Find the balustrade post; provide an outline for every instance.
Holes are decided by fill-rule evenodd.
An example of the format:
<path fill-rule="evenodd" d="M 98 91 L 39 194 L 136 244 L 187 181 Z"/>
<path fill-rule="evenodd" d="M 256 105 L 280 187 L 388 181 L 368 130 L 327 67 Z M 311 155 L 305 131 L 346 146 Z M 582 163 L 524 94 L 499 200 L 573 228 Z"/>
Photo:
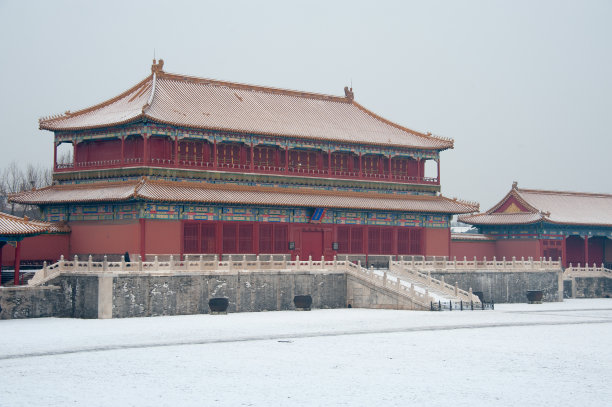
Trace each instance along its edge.
<path fill-rule="evenodd" d="M 123 256 L 121 256 L 120 270 L 125 271 L 126 269 L 125 257 Z"/>
<path fill-rule="evenodd" d="M 457 261 L 456 256 L 453 256 L 453 268 L 456 269 L 457 267 Z"/>
<path fill-rule="evenodd" d="M 441 278 L 440 279 L 442 287 L 445 287 L 445 280 L 443 275 L 439 277 Z"/>
<path fill-rule="evenodd" d="M 143 271 L 143 260 L 141 255 L 139 253 L 138 255 L 138 271 Z"/>
<path fill-rule="evenodd" d="M 337 257 L 335 254 L 333 257 L 333 269 L 336 270 L 337 268 Z"/>
<path fill-rule="evenodd" d="M 169 269 L 172 270 L 174 269 L 174 259 L 173 255 L 170 255 L 169 260 Z"/>
<path fill-rule="evenodd" d="M 47 262 L 45 260 L 43 263 L 43 278 L 46 278 L 48 274 L 47 266 Z"/>
<path fill-rule="evenodd" d="M 323 254 L 321 257 L 321 268 L 324 269 L 325 269 L 325 260 Z"/>
<path fill-rule="evenodd" d="M 361 271 L 362 266 L 361 268 L 361 260 L 358 260 L 358 266 Z"/>
<path fill-rule="evenodd" d="M 456 280 L 454 288 L 454 294 L 456 298 L 458 295 L 458 283 Z"/>
<path fill-rule="evenodd" d="M 300 267 L 300 260 L 299 255 L 296 255 L 296 269 L 299 269 Z"/>
<path fill-rule="evenodd" d="M 76 255 L 74 255 L 73 262 L 73 271 L 77 271 L 78 269 L 78 256 Z"/>
<path fill-rule="evenodd" d="M 108 264 L 107 255 L 104 255 L 103 260 L 103 271 L 107 271 L 108 269 Z"/>
<path fill-rule="evenodd" d="M 283 269 L 287 269 L 287 256 L 285 253 L 283 256 Z"/>
<path fill-rule="evenodd" d="M 515 263 L 516 261 L 516 257 L 514 256 L 512 256 L 512 269 L 515 269 L 516 267 Z"/>
<path fill-rule="evenodd" d="M 156 254 L 154 257 L 154 265 L 153 267 L 154 271 L 159 271 L 159 266 L 158 257 Z"/>
<path fill-rule="evenodd" d="M 506 260 L 505 256 L 503 256 L 502 261 L 503 265 L 502 263 L 502 269 L 506 269 Z"/>
<path fill-rule="evenodd" d="M 258 255 L 256 255 L 256 269 L 259 270 L 261 268 L 260 263 L 260 256 Z"/>
<path fill-rule="evenodd" d="M 308 264 L 308 268 L 311 269 L 312 269 L 312 257 L 313 256 L 309 255 Z"/>
<path fill-rule="evenodd" d="M 90 255 L 89 254 L 88 259 L 87 271 L 92 271 L 92 265 L 93 267 L 92 263 L 93 263 L 92 259 L 92 255 Z"/>
<path fill-rule="evenodd" d="M 218 254 L 214 254 L 213 257 L 213 269 L 216 270 L 218 269 L 219 265 L 219 259 Z"/>
<path fill-rule="evenodd" d="M 228 270 L 232 270 L 233 263 L 232 259 L 232 255 L 230 254 L 228 257 Z"/>
<path fill-rule="evenodd" d="M 242 257 L 241 267 L 242 269 L 246 269 L 247 268 L 246 265 L 246 256 L 244 253 Z"/>
<path fill-rule="evenodd" d="M 59 263 L 58 261 L 59 265 L 59 269 L 60 271 L 64 271 L 64 257 L 62 254 L 60 257 Z"/>

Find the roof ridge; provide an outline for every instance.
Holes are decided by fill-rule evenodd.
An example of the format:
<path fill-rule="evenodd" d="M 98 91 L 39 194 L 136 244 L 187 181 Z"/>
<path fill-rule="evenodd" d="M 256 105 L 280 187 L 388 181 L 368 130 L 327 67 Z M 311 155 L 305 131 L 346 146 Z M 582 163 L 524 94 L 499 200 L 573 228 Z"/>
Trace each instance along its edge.
<path fill-rule="evenodd" d="M 45 127 L 45 123 L 68 117 L 72 117 L 88 113 L 88 112 L 105 107 L 125 97 L 131 93 L 142 87 L 146 86 L 147 82 L 153 78 L 153 73 L 144 79 L 139 82 L 125 91 L 116 96 L 112 98 L 84 109 L 79 110 L 75 112 L 70 112 L 69 110 L 62 114 L 58 114 L 39 118 L 39 129 L 43 130 L 48 128 Z"/>
<path fill-rule="evenodd" d="M 290 96 L 303 97 L 322 100 L 336 101 L 342 103 L 350 103 L 350 100 L 346 97 L 319 93 L 272 87 L 260 85 L 255 85 L 221 80 L 215 79 L 192 76 L 161 71 L 159 73 L 160 79 L 166 78 L 172 80 L 179 80 L 186 81 L 198 84 L 209 85 L 232 88 L 241 90 L 258 91 L 266 93 L 279 94 Z"/>
<path fill-rule="evenodd" d="M 612 194 L 596 193 L 585 192 L 569 191 L 559 191 L 549 190 L 529 189 L 525 189 L 521 188 L 516 190 L 519 192 L 532 193 L 546 194 L 551 195 L 567 195 L 586 196 L 593 197 L 612 198 Z"/>
<path fill-rule="evenodd" d="M 364 107 L 364 106 L 353 100 L 352 104 L 367 114 L 380 121 L 386 124 L 396 128 L 403 131 L 410 133 L 416 136 L 422 137 L 428 139 L 434 139 L 445 143 L 449 146 L 446 148 L 454 148 L 454 140 L 450 138 L 434 136 L 430 133 L 422 133 L 408 128 L 398 124 L 383 117 L 375 113 Z"/>

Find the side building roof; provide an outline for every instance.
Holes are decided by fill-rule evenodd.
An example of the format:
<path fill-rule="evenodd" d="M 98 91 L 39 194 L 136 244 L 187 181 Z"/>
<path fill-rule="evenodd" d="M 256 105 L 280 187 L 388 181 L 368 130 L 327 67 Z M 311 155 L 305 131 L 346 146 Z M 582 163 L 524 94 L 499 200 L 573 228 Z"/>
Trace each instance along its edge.
<path fill-rule="evenodd" d="M 464 215 L 459 217 L 459 221 L 474 225 L 514 225 L 531 224 L 541 222 L 575 225 L 612 226 L 612 194 L 603 194 L 525 189 L 519 188 L 515 182 L 512 189 L 500 202 L 484 213 L 472 215 Z"/>
<path fill-rule="evenodd" d="M 237 185 L 200 183 L 196 182 L 163 181 L 144 179 L 137 181 L 72 185 L 55 185 L 37 190 L 27 191 L 9 196 L 11 201 L 24 204 L 46 205 L 55 204 L 140 200 L 166 202 L 184 202 L 226 204 L 332 208 L 345 208 L 357 210 L 375 210 L 454 214 L 474 212 L 479 209 L 477 204 L 439 196 L 411 195 L 398 195 L 364 192 L 345 192 L 309 189 L 309 188 L 261 187 Z"/>
<path fill-rule="evenodd" d="M 25 236 L 31 236 L 46 233 L 66 233 L 70 232 L 70 228 L 66 225 L 62 223 L 54 223 L 39 221 L 34 221 L 27 218 L 22 218 L 0 212 L 0 237 L 7 238 Z"/>
<path fill-rule="evenodd" d="M 453 140 L 422 133 L 409 129 L 378 116 L 355 101 L 352 90 L 346 89 L 344 97 L 250 85 L 167 73 L 163 71 L 163 60 L 152 65 L 152 74 L 125 92 L 100 104 L 75 112 L 40 119 L 39 124 L 40 129 L 59 131 L 94 129 L 144 120 L 184 127 L 330 141 L 439 150 L 453 148 Z"/>

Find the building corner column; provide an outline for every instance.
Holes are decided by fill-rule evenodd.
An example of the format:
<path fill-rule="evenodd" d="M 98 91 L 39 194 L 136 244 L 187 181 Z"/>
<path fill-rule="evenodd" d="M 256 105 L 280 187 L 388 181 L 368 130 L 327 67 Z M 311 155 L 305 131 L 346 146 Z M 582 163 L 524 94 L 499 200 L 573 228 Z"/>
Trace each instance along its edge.
<path fill-rule="evenodd" d="M 589 236 L 587 235 L 585 235 L 584 240 L 584 260 L 585 266 L 588 266 L 589 260 L 589 250 L 588 246 Z"/>
<path fill-rule="evenodd" d="M 21 250 L 21 241 L 17 241 L 16 244 L 15 249 L 14 270 L 14 285 L 16 286 L 21 284 L 20 277 L 20 272 Z"/>

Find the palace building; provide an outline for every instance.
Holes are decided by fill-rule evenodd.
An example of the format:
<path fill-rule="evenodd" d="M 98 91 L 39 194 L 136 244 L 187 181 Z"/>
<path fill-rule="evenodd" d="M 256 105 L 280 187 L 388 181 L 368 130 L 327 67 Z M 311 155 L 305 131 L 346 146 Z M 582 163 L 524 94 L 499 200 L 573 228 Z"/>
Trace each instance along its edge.
<path fill-rule="evenodd" d="M 414 131 L 380 117 L 355 101 L 352 89 L 345 88 L 345 96 L 335 96 L 220 81 L 167 73 L 162 60 L 153 62 L 150 76 L 116 97 L 89 108 L 39 120 L 40 128 L 54 133 L 54 185 L 21 193 L 11 197 L 14 202 L 40 206 L 45 222 L 66 222 L 70 229 L 69 239 L 56 255 L 125 254 L 147 256 L 169 254 L 282 254 L 317 259 L 340 255 L 366 256 L 413 255 L 450 256 L 450 220 L 452 215 L 476 212 L 479 206 L 440 195 L 440 152 L 453 148 L 453 140 Z M 66 161 L 58 151 L 69 146 L 71 159 Z"/>
<path fill-rule="evenodd" d="M 612 195 L 571 192 L 536 190 L 519 188 L 515 181 L 512 188 L 500 202 L 484 213 L 460 216 L 459 221 L 476 226 L 483 235 L 473 235 L 467 234 L 453 235 L 453 253 L 459 257 L 464 255 L 482 257 L 522 257 L 562 259 L 564 267 L 589 264 L 608 265 L 612 264 Z"/>

